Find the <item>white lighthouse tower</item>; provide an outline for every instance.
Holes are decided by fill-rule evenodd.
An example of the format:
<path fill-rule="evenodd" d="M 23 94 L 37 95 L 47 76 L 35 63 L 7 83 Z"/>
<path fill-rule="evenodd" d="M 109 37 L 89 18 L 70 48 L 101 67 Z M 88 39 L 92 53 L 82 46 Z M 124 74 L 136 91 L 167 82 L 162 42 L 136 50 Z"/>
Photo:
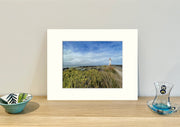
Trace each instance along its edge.
<path fill-rule="evenodd" d="M 109 58 L 109 66 L 111 66 L 111 58 Z"/>

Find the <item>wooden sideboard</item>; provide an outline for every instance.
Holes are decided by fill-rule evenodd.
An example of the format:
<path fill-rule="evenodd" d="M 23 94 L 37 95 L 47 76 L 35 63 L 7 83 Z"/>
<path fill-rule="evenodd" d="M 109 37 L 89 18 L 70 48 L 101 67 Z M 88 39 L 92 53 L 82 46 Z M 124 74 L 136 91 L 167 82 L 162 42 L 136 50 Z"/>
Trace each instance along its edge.
<path fill-rule="evenodd" d="M 180 111 L 170 115 L 159 115 L 153 112 L 147 107 L 146 102 L 152 99 L 151 97 L 139 97 L 139 101 L 47 101 L 47 97 L 38 97 L 34 97 L 27 105 L 22 113 L 18 114 L 10 114 L 6 113 L 3 107 L 0 107 L 0 126 L 7 127 L 16 126 L 20 127 L 27 126 L 40 126 L 44 127 L 47 126 L 54 127 L 52 126 L 65 127 L 180 127 Z M 180 97 L 173 97 L 170 101 L 175 102 L 180 105 Z"/>

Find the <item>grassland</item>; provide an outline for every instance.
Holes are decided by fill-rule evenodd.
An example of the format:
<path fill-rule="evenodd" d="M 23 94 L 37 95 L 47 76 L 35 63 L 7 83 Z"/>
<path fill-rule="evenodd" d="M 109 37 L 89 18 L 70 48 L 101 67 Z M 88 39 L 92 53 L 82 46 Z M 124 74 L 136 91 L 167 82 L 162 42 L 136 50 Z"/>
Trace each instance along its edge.
<path fill-rule="evenodd" d="M 81 67 L 67 68 L 63 69 L 63 88 L 122 88 L 122 66 L 118 65 L 120 66 L 85 66 Z"/>

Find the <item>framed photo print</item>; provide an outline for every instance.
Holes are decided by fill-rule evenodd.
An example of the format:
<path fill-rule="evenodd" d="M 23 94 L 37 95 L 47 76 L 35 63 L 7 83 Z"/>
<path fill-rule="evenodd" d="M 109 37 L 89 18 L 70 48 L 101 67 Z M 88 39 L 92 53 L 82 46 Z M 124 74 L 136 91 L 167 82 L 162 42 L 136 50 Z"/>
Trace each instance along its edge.
<path fill-rule="evenodd" d="M 138 86 L 138 46 L 137 29 L 48 29 L 47 34 L 47 82 L 48 90 L 47 94 L 48 100 L 137 100 Z"/>

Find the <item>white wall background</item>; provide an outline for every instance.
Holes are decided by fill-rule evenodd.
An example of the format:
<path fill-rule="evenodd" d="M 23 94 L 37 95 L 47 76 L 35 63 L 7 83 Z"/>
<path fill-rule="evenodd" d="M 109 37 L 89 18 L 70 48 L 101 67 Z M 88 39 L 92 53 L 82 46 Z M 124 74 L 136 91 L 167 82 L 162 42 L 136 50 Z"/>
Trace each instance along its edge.
<path fill-rule="evenodd" d="M 97 28 L 116 29 L 137 28 L 139 31 L 139 96 L 151 96 L 155 94 L 155 90 L 153 84 L 154 81 L 159 81 L 163 80 L 171 82 L 175 84 L 175 87 L 172 91 L 172 95 L 176 96 L 180 96 L 180 18 L 180 0 L 0 0 L 0 95 L 14 91 L 30 92 L 34 95 L 46 95 L 47 91 L 46 74 L 47 73 L 46 66 L 46 52 L 46 32 L 47 28 Z"/>

